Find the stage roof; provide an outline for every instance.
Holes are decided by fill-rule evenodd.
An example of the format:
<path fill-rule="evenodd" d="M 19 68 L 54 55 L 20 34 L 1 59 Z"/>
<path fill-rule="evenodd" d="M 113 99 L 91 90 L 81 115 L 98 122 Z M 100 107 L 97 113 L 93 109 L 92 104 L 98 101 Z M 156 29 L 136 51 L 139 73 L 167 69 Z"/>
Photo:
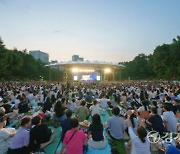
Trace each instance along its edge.
<path fill-rule="evenodd" d="M 116 68 L 121 67 L 119 68 L 124 68 L 125 66 L 121 64 L 114 63 L 102 61 L 103 62 L 99 61 L 91 61 L 85 60 L 87 61 L 71 61 L 61 62 L 45 65 L 51 67 L 57 66 L 64 67 L 74 67 L 78 66 L 89 67 L 112 67 Z"/>

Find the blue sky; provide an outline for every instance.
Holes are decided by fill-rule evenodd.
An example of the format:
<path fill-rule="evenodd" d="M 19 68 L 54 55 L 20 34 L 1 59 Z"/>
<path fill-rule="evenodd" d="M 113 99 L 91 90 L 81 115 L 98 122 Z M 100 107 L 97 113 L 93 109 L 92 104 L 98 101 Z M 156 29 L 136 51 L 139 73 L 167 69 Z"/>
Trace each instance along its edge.
<path fill-rule="evenodd" d="M 180 35 L 180 0 L 0 0 L 0 35 L 8 48 L 13 48 L 33 50 L 38 49 L 49 53 L 50 59 L 62 61 L 70 60 L 73 54 L 78 54 L 86 59 L 92 60 L 109 61 L 115 62 L 132 60 L 137 55 L 142 52 L 147 54 L 152 53 L 156 46 L 165 43 L 170 43 L 175 36 Z"/>

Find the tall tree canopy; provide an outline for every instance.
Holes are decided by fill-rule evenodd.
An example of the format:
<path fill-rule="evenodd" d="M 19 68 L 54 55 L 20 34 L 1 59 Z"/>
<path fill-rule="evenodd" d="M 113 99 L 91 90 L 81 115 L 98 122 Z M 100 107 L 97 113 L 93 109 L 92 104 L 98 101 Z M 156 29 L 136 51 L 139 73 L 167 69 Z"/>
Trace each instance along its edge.
<path fill-rule="evenodd" d="M 166 44 L 160 45 L 156 47 L 153 53 L 147 56 L 143 54 L 140 54 L 133 59 L 132 61 L 124 63 L 125 67 L 125 68 L 122 72 L 122 78 L 127 80 L 129 76 L 132 79 L 166 79 L 170 80 L 176 79 L 180 79 L 180 38 L 179 36 L 176 38 L 172 40 L 174 41 L 170 44 Z"/>
<path fill-rule="evenodd" d="M 40 80 L 40 77 L 42 77 L 46 80 L 49 80 L 49 75 L 51 72 L 51 80 L 55 80 L 57 81 L 62 80 L 62 77 L 59 76 L 60 73 L 62 76 L 62 72 L 58 71 L 59 70 L 54 71 L 50 71 L 50 68 L 44 66 L 46 65 L 39 60 L 34 59 L 31 55 L 27 54 L 27 52 L 26 50 L 20 51 L 16 49 L 10 50 L 6 48 L 1 38 L 0 39 L 0 80 Z"/>
<path fill-rule="evenodd" d="M 152 54 L 148 55 L 142 54 L 137 55 L 133 60 L 128 62 L 124 62 L 125 67 L 119 75 L 117 72 L 117 76 L 121 75 L 122 79 L 126 80 L 130 78 L 134 80 L 149 79 L 164 79 L 173 80 L 180 79 L 180 36 L 173 39 L 172 43 L 168 44 L 165 44 L 157 46 Z M 41 75 L 46 80 L 52 79 L 50 80 L 54 81 L 63 80 L 63 72 L 56 70 L 51 70 L 47 67 L 44 66 L 45 64 L 38 60 L 35 60 L 31 55 L 27 54 L 27 50 L 20 51 L 16 49 L 10 50 L 6 48 L 1 38 L 0 39 L 0 80 L 39 80 Z"/>

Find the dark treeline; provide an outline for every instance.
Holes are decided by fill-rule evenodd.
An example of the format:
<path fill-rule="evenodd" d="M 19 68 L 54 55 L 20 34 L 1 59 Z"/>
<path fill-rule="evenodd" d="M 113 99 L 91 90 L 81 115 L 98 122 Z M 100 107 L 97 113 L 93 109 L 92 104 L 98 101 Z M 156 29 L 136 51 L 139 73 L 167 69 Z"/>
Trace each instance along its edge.
<path fill-rule="evenodd" d="M 27 52 L 26 50 L 20 51 L 16 49 L 10 50 L 6 48 L 1 38 L 0 39 L 0 81 L 12 80 L 16 81 L 31 80 L 35 80 L 37 81 L 43 78 L 45 80 L 52 80 L 57 81 L 62 80 L 62 73 L 57 70 L 50 70 L 50 68 L 44 66 L 46 65 L 39 60 L 34 59 L 31 55 L 27 54 Z"/>
<path fill-rule="evenodd" d="M 130 79 L 134 80 L 155 79 L 177 80 L 179 80 L 180 78 L 180 36 L 177 37 L 177 38 L 173 40 L 171 44 L 165 44 L 157 46 L 154 51 L 153 54 L 147 55 L 146 55 L 142 53 L 135 57 L 132 61 L 122 63 L 126 66 L 122 71 L 122 79 L 126 80 Z"/>
<path fill-rule="evenodd" d="M 170 44 L 164 44 L 156 47 L 153 53 L 149 55 L 141 54 L 137 55 L 132 61 L 126 62 L 122 62 L 125 66 L 121 73 L 117 73 L 116 79 L 120 79 L 127 80 L 129 79 L 134 80 L 147 80 L 145 79 L 153 80 L 157 79 L 176 80 L 180 80 L 180 38 L 179 36 Z M 5 80 L 14 80 L 18 81 L 25 80 L 40 80 L 42 76 L 44 80 L 59 81 L 63 81 L 63 72 L 58 70 L 52 69 L 44 66 L 46 65 L 39 60 L 34 59 L 31 55 L 27 54 L 27 50 L 20 51 L 16 49 L 11 50 L 6 48 L 3 42 L 0 37 L 0 81 Z"/>

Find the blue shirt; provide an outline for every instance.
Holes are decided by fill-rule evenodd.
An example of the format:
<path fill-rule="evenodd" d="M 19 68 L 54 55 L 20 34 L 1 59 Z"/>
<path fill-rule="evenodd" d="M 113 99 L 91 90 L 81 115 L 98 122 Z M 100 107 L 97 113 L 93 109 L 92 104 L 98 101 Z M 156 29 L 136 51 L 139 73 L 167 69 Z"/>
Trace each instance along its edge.
<path fill-rule="evenodd" d="M 29 130 L 28 132 L 25 128 L 21 127 L 22 128 L 19 128 L 17 132 L 13 138 L 11 144 L 10 145 L 10 149 L 17 149 L 27 146 L 29 143 Z"/>
<path fill-rule="evenodd" d="M 112 137 L 114 137 L 116 139 L 120 139 L 124 138 L 124 135 L 125 125 L 126 127 L 125 122 L 121 117 L 117 116 L 113 116 L 109 118 L 107 122 L 108 128 Z"/>
<path fill-rule="evenodd" d="M 70 123 L 70 119 L 68 118 L 66 119 L 61 122 L 62 132 L 61 139 L 63 140 L 65 135 L 67 131 L 71 129 Z"/>

